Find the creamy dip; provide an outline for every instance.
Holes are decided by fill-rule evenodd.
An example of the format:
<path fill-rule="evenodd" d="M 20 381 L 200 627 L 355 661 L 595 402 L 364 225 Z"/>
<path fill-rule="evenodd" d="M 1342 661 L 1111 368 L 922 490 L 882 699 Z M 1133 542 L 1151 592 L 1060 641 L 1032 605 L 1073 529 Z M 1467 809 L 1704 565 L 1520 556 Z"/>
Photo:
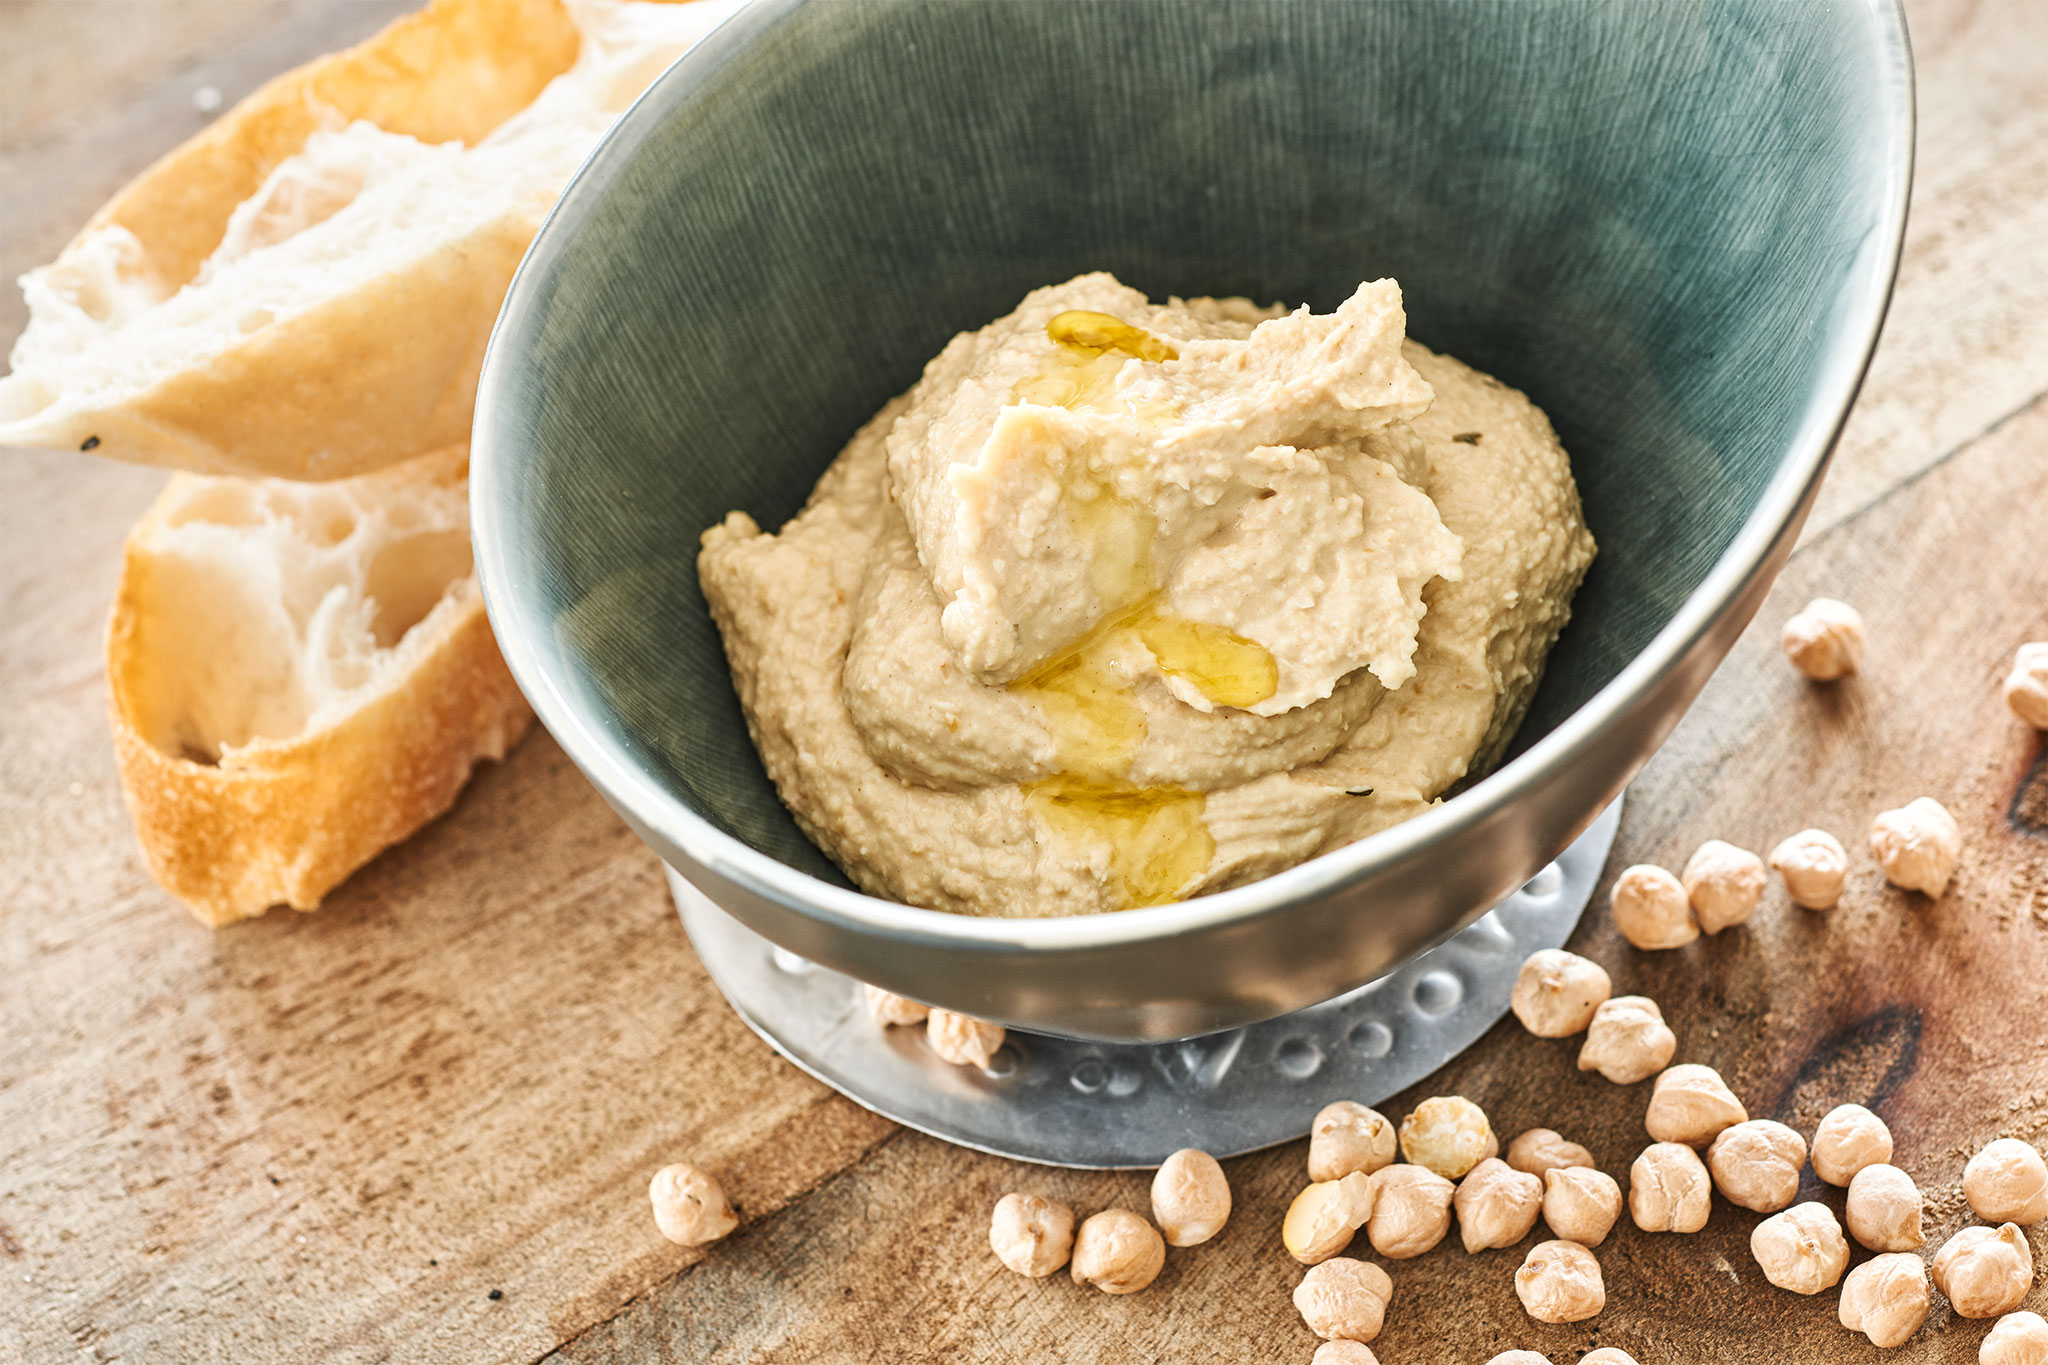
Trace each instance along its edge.
<path fill-rule="evenodd" d="M 1329 315 L 1256 308 L 1243 299 L 1150 300 L 1102 273 L 1032 292 L 1012 314 L 949 343 L 914 387 L 869 421 L 827 471 L 802 513 L 773 535 L 738 511 L 704 534 L 699 570 L 763 764 L 802 829 L 865 890 L 913 904 L 966 913 L 1022 916 L 1088 913 L 1154 904 L 1246 883 L 1410 817 L 1501 755 L 1594 553 L 1565 454 L 1542 413 L 1516 390 L 1407 340 L 1399 286 L 1372 281 Z"/>

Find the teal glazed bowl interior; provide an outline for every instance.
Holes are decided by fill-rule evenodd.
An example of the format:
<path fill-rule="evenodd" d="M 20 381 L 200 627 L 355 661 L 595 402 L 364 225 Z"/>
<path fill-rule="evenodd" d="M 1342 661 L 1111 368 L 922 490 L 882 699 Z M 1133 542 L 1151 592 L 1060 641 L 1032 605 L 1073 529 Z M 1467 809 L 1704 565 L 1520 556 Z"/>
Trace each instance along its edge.
<path fill-rule="evenodd" d="M 995 0 L 758 0 L 668 70 L 594 154 L 533 245 L 501 316 L 479 391 L 472 498 L 482 586 L 506 657 L 550 730 L 630 824 L 710 899 L 789 950 L 910 996 L 1040 1031 L 1154 1040 L 1238 1025 L 1321 1001 L 1383 974 L 1460 929 L 1555 857 L 1640 770 L 1751 616 L 1795 538 L 1877 336 L 1897 259 L 1911 162 L 1911 71 L 1902 16 L 1890 0 L 1788 5 L 1783 0 L 1055 3 Z M 1029 289 L 1101 268 L 1152 294 L 1235 294 L 1331 309 L 1366 278 L 1399 279 L 1413 336 L 1523 388 L 1550 414 L 1570 454 L 1600 552 L 1508 761 L 1420 818 L 1260 883 L 1174 906 L 1082 918 L 986 921 L 915 909 L 861 895 L 794 827 L 754 753 L 694 571 L 698 534 L 737 507 L 771 528 L 795 513 L 842 443 L 956 334 L 1009 311 Z"/>

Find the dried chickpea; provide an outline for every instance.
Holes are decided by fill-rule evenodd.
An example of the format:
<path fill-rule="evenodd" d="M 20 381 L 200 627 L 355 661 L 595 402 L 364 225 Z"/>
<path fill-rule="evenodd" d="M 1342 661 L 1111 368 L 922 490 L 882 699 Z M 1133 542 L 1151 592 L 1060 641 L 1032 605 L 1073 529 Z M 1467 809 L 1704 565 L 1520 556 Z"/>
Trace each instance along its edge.
<path fill-rule="evenodd" d="M 2008 1222 L 1995 1229 L 1980 1226 L 1964 1228 L 1949 1239 L 1934 1256 L 1930 1268 L 1935 1287 L 1946 1296 L 1957 1315 L 1974 1319 L 2000 1316 L 2019 1308 L 2033 1284 L 2032 1254 L 2024 1233 L 2013 1223 Z"/>
<path fill-rule="evenodd" d="M 2048 1365 L 2048 1320 L 2038 1313 L 2023 1310 L 2001 1316 L 1979 1346 L 1979 1365 Z"/>
<path fill-rule="evenodd" d="M 1830 1208 L 1818 1202 L 1800 1203 L 1759 1223 L 1751 1234 L 1751 1252 L 1768 1280 L 1774 1285 L 1807 1296 L 1839 1283 L 1850 1256 L 1848 1244 Z"/>
<path fill-rule="evenodd" d="M 686 1246 L 702 1245 L 721 1239 L 737 1228 L 737 1219 L 719 1182 L 707 1172 L 692 1165 L 679 1163 L 660 1168 L 650 1183 L 650 1200 L 658 1230 L 669 1241 Z"/>
<path fill-rule="evenodd" d="M 1176 1247 L 1195 1246 L 1210 1239 L 1222 1229 L 1231 1212 L 1233 1195 L 1219 1163 L 1211 1155 L 1196 1149 L 1183 1149 L 1172 1154 L 1157 1170 L 1150 1190 L 1154 1220 L 1168 1245 Z"/>
<path fill-rule="evenodd" d="M 1892 1253 L 1880 1255 L 1850 1271 L 1843 1281 L 1838 1307 L 1838 1319 L 1846 1329 L 1862 1332 L 1878 1348 L 1892 1348 L 1903 1343 L 1919 1330 L 1929 1313 L 1931 1302 L 1927 1273 L 1919 1256 L 1910 1254 Z"/>
<path fill-rule="evenodd" d="M 1701 931 L 1710 935 L 1748 920 L 1756 910 L 1769 877 L 1763 862 L 1756 854 L 1718 839 L 1705 841 L 1686 863 L 1680 878 Z"/>
<path fill-rule="evenodd" d="M 1645 1119 L 1646 1131 L 1657 1142 L 1678 1142 L 1695 1147 L 1705 1147 L 1724 1129 L 1747 1120 L 1746 1110 L 1714 1069 L 1698 1064 L 1683 1064 L 1666 1069 L 1655 1080 Z"/>
<path fill-rule="evenodd" d="M 1538 1352 L 1518 1349 L 1501 1352 L 1488 1360 L 1485 1365 L 1554 1365 L 1549 1357 Z"/>
<path fill-rule="evenodd" d="M 2005 1138 L 1991 1142 L 1967 1162 L 1963 1179 L 1965 1195 L 1973 1210 L 1988 1222 L 2011 1222 L 2025 1227 L 2048 1218 L 2048 1164 L 2034 1147 L 2017 1139 Z"/>
<path fill-rule="evenodd" d="M 1870 846 L 1888 881 L 1905 890 L 1922 892 L 1939 900 L 1951 880 L 1963 849 L 1960 830 L 1952 815 L 1932 798 L 1918 797 L 1900 808 L 1883 812 L 1874 819 L 1870 832 Z"/>
<path fill-rule="evenodd" d="M 1311 1183 L 1295 1198 L 1284 1216 L 1282 1231 L 1283 1245 L 1296 1260 L 1310 1265 L 1324 1261 L 1344 1250 L 1375 1208 L 1377 1192 L 1373 1177 L 1355 1172 L 1333 1181 Z"/>
<path fill-rule="evenodd" d="M 1511 992 L 1511 1009 L 1527 1030 L 1538 1037 L 1562 1038 L 1584 1031 L 1599 1006 L 1611 996 L 1611 981 L 1606 971 L 1586 958 L 1558 949 L 1542 949 L 1531 955 L 1522 965 Z"/>
<path fill-rule="evenodd" d="M 1830 598 L 1816 598 L 1785 622 L 1780 642 L 1787 657 L 1802 674 L 1817 681 L 1833 681 L 1856 671 L 1864 654 L 1865 630 L 1862 616 L 1849 604 Z"/>
<path fill-rule="evenodd" d="M 1590 1152 L 1581 1145 L 1567 1140 L 1552 1129 L 1536 1128 L 1521 1133 L 1510 1143 L 1505 1156 L 1508 1165 L 1517 1170 L 1541 1177 L 1550 1169 L 1564 1167 L 1590 1167 L 1595 1164 Z"/>
<path fill-rule="evenodd" d="M 1463 1244 L 1468 1253 L 1515 1245 L 1533 1229 L 1543 1201 L 1543 1182 L 1536 1176 L 1518 1172 L 1496 1157 L 1480 1161 L 1457 1186 L 1453 1200 Z"/>
<path fill-rule="evenodd" d="M 1384 1168 L 1371 1177 L 1375 1192 L 1370 1218 L 1364 1224 L 1371 1246 L 1387 1259 L 1408 1259 L 1431 1250 L 1448 1233 L 1455 1188 L 1451 1181 L 1420 1165 L 1396 1164 Z"/>
<path fill-rule="evenodd" d="M 862 983 L 862 991 L 865 1005 L 872 1018 L 883 1027 L 909 1026 L 925 1022 L 930 1012 L 929 1007 L 869 984 Z"/>
<path fill-rule="evenodd" d="M 1708 1174 L 1695 1150 L 1683 1144 L 1662 1142 L 1647 1147 L 1631 1166 L 1628 1202 L 1632 1220 L 1645 1232 L 1695 1233 L 1705 1226 L 1708 1219 L 1711 1187 Z"/>
<path fill-rule="evenodd" d="M 1597 1315 L 1605 1305 L 1604 1283 L 1597 1260 L 1588 1249 L 1572 1241 L 1554 1240 L 1541 1243 L 1531 1249 L 1515 1276 L 1515 1290 L 1527 1313 L 1537 1321 L 1554 1324 L 1582 1321 Z"/>
<path fill-rule="evenodd" d="M 1311 1267 L 1293 1293 L 1293 1302 L 1308 1327 L 1325 1340 L 1371 1341 L 1379 1335 L 1394 1287 L 1388 1274 L 1377 1265 L 1340 1256 Z"/>
<path fill-rule="evenodd" d="M 1379 1359 L 1369 1347 L 1362 1343 L 1348 1340 L 1333 1340 L 1325 1342 L 1318 1347 L 1311 1361 L 1311 1365 L 1380 1365 Z"/>
<path fill-rule="evenodd" d="M 1545 1222 L 1556 1237 L 1592 1248 L 1601 1245 L 1621 1213 L 1623 1199 L 1618 1182 L 1604 1172 L 1588 1167 L 1559 1167 L 1546 1172 L 1542 1211 Z"/>
<path fill-rule="evenodd" d="M 1772 1120 L 1749 1120 L 1724 1129 L 1711 1143 L 1706 1160 L 1716 1188 L 1734 1205 L 1757 1212 L 1775 1212 L 1789 1207 L 1796 1197 L 1802 1168 L 1806 1160 L 1806 1143 L 1796 1131 Z"/>
<path fill-rule="evenodd" d="M 1823 1181 L 1836 1186 L 1847 1186 L 1857 1171 L 1869 1165 L 1889 1162 L 1893 1152 L 1893 1141 L 1885 1122 L 1862 1105 L 1844 1104 L 1830 1111 L 1817 1126 L 1811 1149 L 1811 1158 L 1816 1173 Z"/>
<path fill-rule="evenodd" d="M 2003 683 L 2003 696 L 2009 708 L 2028 725 L 2038 729 L 2048 729 L 2048 641 L 2023 643 L 2016 653 L 2013 667 Z"/>
<path fill-rule="evenodd" d="M 1075 1239 L 1075 1217 L 1069 1205 L 1041 1196 L 1014 1192 L 1004 1195 L 994 1207 L 988 1240 L 1000 1263 L 1014 1272 L 1034 1278 L 1052 1275 L 1068 1262 Z"/>
<path fill-rule="evenodd" d="M 1676 1039 L 1653 999 L 1639 996 L 1622 996 L 1603 1002 L 1594 1015 L 1577 1061 L 1579 1071 L 1596 1070 L 1607 1080 L 1621 1085 L 1636 1084 L 1665 1068 L 1676 1051 Z"/>
<path fill-rule="evenodd" d="M 1898 1253 L 1916 1250 L 1925 1243 L 1922 1230 L 1923 1198 L 1911 1176 L 1897 1167 L 1881 1163 L 1864 1167 L 1851 1179 L 1846 1200 L 1845 1221 L 1850 1235 L 1862 1246 L 1875 1252 Z"/>
<path fill-rule="evenodd" d="M 1640 1365 L 1637 1361 L 1625 1351 L 1614 1347 L 1601 1347 L 1580 1358 L 1578 1365 Z"/>
<path fill-rule="evenodd" d="M 1308 1158 L 1308 1173 L 1312 1181 L 1332 1181 L 1357 1171 L 1370 1175 L 1395 1160 L 1397 1140 L 1394 1125 L 1376 1110 L 1352 1101 L 1337 1101 L 1319 1110 L 1312 1125 Z"/>
<path fill-rule="evenodd" d="M 1847 852 L 1839 840 L 1825 830 L 1810 828 L 1790 836 L 1778 844 L 1769 855 L 1769 865 L 1780 874 L 1794 903 L 1806 909 L 1823 910 L 1833 908 L 1840 899 L 1848 867 Z"/>
<path fill-rule="evenodd" d="M 944 1060 L 955 1065 L 985 1068 L 1007 1037 L 1003 1025 L 986 1022 L 947 1010 L 934 1008 L 930 1010 L 927 1022 L 927 1041 L 932 1050 Z"/>
<path fill-rule="evenodd" d="M 1656 865 L 1638 864 L 1625 869 L 1617 878 L 1610 893 L 1611 914 L 1616 927 L 1633 946 L 1647 951 L 1677 948 L 1698 939 L 1699 928 L 1682 882 L 1667 870 Z"/>
<path fill-rule="evenodd" d="M 1142 1216 L 1128 1209 L 1114 1208 L 1093 1214 L 1080 1225 L 1073 1243 L 1070 1272 L 1075 1284 L 1091 1284 L 1106 1293 L 1117 1295 L 1138 1292 L 1151 1284 L 1164 1266 L 1165 1244 L 1159 1233 Z"/>
<path fill-rule="evenodd" d="M 1426 1099 L 1401 1122 L 1398 1141 L 1405 1159 L 1452 1181 L 1462 1177 L 1479 1161 L 1498 1153 L 1498 1142 L 1482 1109 L 1462 1096 L 1442 1096 Z"/>

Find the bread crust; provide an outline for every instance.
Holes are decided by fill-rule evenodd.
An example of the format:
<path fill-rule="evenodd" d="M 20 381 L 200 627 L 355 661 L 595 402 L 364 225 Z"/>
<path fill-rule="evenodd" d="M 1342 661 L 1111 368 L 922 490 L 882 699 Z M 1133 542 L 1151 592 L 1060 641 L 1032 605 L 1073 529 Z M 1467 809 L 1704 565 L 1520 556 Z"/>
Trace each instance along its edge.
<path fill-rule="evenodd" d="M 289 740 L 260 740 L 228 751 L 216 765 L 165 752 L 147 741 L 139 727 L 143 667 L 139 639 L 154 564 L 147 546 L 150 533 L 179 491 L 175 483 L 130 534 L 107 636 L 109 703 L 118 767 L 143 851 L 156 880 L 214 927 L 255 916 L 280 903 L 308 911 L 354 870 L 450 808 L 479 759 L 500 759 L 534 719 L 495 644 L 474 576 L 452 587 L 458 610 L 438 623 L 410 668 L 387 679 L 337 722 Z"/>
<path fill-rule="evenodd" d="M 518 262 L 539 225 L 538 214 L 514 210 L 427 257 L 407 262 L 368 285 L 267 327 L 197 368 L 182 371 L 120 401 L 78 411 L 63 406 L 0 425 L 0 444 L 94 450 L 99 456 L 215 474 L 330 481 L 367 472 L 466 438 L 485 343 Z M 334 121 L 361 119 L 423 141 L 474 143 L 522 108 L 575 61 L 581 38 L 560 0 L 438 0 L 355 47 L 323 58 L 270 81 L 211 126 L 152 165 L 97 212 L 79 238 L 114 225 L 133 233 L 142 246 L 139 274 L 168 294 L 192 280 L 221 241 L 231 216 L 312 133 Z"/>

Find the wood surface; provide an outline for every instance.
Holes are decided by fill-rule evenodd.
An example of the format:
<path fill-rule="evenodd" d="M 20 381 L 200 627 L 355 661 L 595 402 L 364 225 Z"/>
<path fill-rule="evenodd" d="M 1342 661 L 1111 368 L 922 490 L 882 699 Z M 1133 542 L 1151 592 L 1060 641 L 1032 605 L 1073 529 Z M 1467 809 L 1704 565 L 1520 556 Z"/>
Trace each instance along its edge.
<path fill-rule="evenodd" d="M 986 1212 L 1007 1188 L 1044 1189 L 1086 1210 L 1145 1201 L 1144 1176 L 1042 1171 L 954 1149 L 875 1118 L 778 1061 L 724 1006 L 683 939 L 654 861 L 541 733 L 479 777 L 452 813 L 354 878 L 322 909 L 209 933 L 153 886 L 132 847 L 104 723 L 99 641 L 120 539 L 163 477 L 63 453 L 0 453 L 0 1361 L 991 1362 L 1307 1361 L 1314 1344 L 1288 1302 L 1298 1272 L 1277 1247 L 1278 1215 L 1303 1178 L 1301 1143 L 1228 1163 L 1238 1211 L 1217 1242 L 1173 1255 L 1155 1287 L 1126 1299 L 1008 1275 L 986 1251 Z M 1916 0 L 1908 6 L 1919 66 L 1920 155 L 1905 262 L 1886 335 L 1809 531 L 1769 604 L 1633 793 L 1611 868 L 1646 859 L 1676 866 L 1708 836 L 1759 848 L 1809 823 L 1835 830 L 1858 856 L 1848 896 L 1830 915 L 1793 910 L 1776 887 L 1753 923 L 1671 954 L 1636 953 L 1593 913 L 1572 944 L 1663 1005 L 1687 1059 L 1719 1066 L 1751 1109 L 1804 1128 L 1845 1099 L 1878 1107 L 1928 1197 L 1930 1246 L 1970 1220 L 1958 1186 L 1966 1155 L 1998 1134 L 2048 1141 L 2048 754 L 1996 695 L 2014 645 L 2048 634 L 2048 9 L 2036 0 Z M 369 32 L 401 6 L 304 0 L 0 0 L 0 276 L 45 260 L 124 178 L 204 123 L 192 93 L 210 84 L 231 100 L 280 69 Z M 1601 1250 L 1609 1307 L 1573 1328 L 1532 1324 L 1512 1296 L 1513 1250 L 1468 1257 L 1454 1243 L 1391 1268 L 1398 1288 L 1378 1352 L 1389 1365 L 1475 1365 L 1513 1345 L 1572 1361 L 1597 1342 L 1658 1362 L 1969 1362 L 1986 1327 L 1938 1309 L 1911 1344 L 1882 1354 L 1835 1325 L 1833 1293 L 1805 1299 L 1767 1287 L 1746 1250 L 1752 1216 L 1719 1203 L 1705 1233 L 1651 1238 L 1624 1226 Z M 1438 1075 L 1382 1107 L 1397 1115 L 1431 1092 L 1475 1097 L 1506 1136 L 1538 1122 L 1581 1140 L 1617 1175 L 1641 1146 L 1644 1093 L 1573 1071 L 1571 1045 L 1528 1038 L 1510 1020 Z M 1870 815 L 1924 793 L 1956 812 L 1969 846 L 1955 889 L 1937 904 L 1884 887 L 1861 851 Z M 1872 637 L 1864 674 L 1831 689 L 1805 685 L 1775 655 L 1776 625 L 1802 600 L 1823 591 L 1860 604 Z M 653 1169 L 687 1156 L 722 1173 L 745 1222 L 725 1245 L 687 1253 L 654 1234 L 644 1196 Z M 2036 1271 L 2048 1272 L 2048 1227 L 2034 1228 Z M 23 321 L 8 290 L 0 338 Z"/>

